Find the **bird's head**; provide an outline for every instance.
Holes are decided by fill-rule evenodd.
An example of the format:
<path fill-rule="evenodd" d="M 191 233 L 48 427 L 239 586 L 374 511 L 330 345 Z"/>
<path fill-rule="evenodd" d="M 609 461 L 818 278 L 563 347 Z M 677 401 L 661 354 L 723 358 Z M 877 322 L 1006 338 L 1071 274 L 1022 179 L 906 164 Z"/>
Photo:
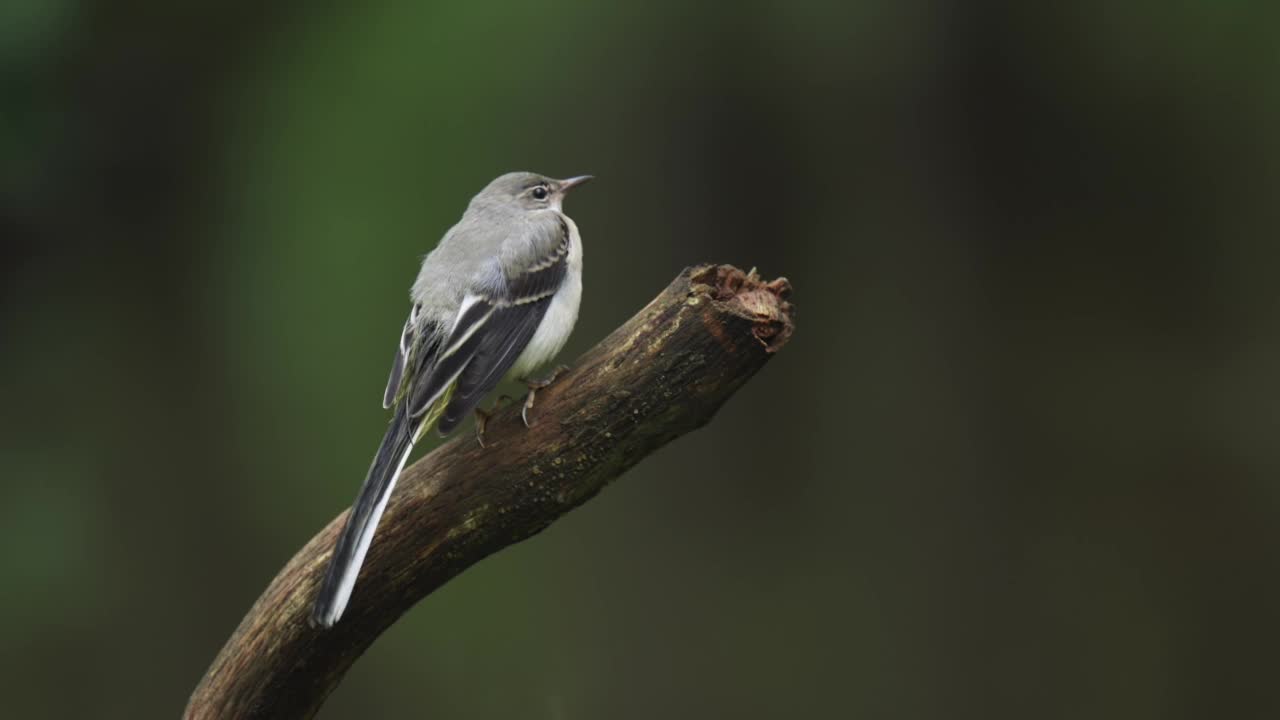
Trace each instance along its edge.
<path fill-rule="evenodd" d="M 560 180 L 529 172 L 512 172 L 498 177 L 476 196 L 475 202 L 511 207 L 526 210 L 561 209 L 564 197 L 573 188 L 591 179 L 590 174 Z"/>

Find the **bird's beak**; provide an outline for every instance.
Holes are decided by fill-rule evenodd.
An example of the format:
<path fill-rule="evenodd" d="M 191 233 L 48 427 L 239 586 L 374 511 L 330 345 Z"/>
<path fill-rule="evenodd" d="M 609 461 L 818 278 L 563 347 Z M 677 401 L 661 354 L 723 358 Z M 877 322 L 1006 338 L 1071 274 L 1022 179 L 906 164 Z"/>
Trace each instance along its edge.
<path fill-rule="evenodd" d="M 560 181 L 560 191 L 565 192 L 594 178 L 590 175 L 582 175 Z"/>

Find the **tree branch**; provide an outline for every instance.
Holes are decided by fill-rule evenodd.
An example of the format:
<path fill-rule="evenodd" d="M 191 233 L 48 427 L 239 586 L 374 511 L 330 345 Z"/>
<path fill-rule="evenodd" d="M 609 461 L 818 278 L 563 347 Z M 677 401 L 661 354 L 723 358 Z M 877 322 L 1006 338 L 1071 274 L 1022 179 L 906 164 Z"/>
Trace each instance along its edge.
<path fill-rule="evenodd" d="M 594 496 L 610 481 L 666 442 L 707 423 L 724 401 L 786 343 L 793 329 L 786 279 L 765 283 L 730 266 L 703 266 L 687 270 L 645 308 L 577 361 L 573 369 L 538 394 L 529 430 L 520 425 L 518 407 L 511 407 L 491 418 L 483 450 L 469 433 L 462 433 L 406 470 L 389 502 L 344 618 L 328 631 L 309 627 L 308 612 L 346 514 L 339 515 L 292 558 L 265 590 L 219 653 L 189 700 L 186 718 L 311 718 L 350 666 L 402 613 L 461 571 L 499 549 L 536 534 L 560 516 Z"/>

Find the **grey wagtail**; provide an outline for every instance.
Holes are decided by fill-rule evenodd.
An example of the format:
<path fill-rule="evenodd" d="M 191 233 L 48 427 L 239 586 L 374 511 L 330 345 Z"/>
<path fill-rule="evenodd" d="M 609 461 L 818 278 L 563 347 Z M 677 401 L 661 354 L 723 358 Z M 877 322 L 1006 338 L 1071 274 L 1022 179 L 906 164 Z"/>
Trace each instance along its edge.
<path fill-rule="evenodd" d="M 312 612 L 312 622 L 329 628 L 342 617 L 390 494 L 416 442 L 433 424 L 442 436 L 452 431 L 506 375 L 523 379 L 555 357 L 569 337 L 577 318 L 582 290 L 582 243 L 576 223 L 563 213 L 562 204 L 567 192 L 590 179 L 591 175 L 558 180 L 525 171 L 500 175 L 472 199 L 461 219 L 425 258 L 410 292 L 412 306 L 398 343 L 382 403 L 394 413 L 336 546 Z M 526 425 L 535 389 L 548 381 L 534 381 L 521 413 Z M 483 445 L 483 414 L 477 414 L 477 436 Z"/>

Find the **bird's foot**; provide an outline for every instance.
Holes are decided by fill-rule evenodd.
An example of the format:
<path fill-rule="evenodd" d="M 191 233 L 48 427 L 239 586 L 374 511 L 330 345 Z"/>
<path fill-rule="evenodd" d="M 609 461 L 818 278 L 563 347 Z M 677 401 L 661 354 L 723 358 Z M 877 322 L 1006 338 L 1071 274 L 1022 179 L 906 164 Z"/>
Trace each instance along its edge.
<path fill-rule="evenodd" d="M 512 398 L 506 395 L 502 395 L 497 399 L 492 407 L 487 411 L 480 408 L 474 409 L 475 417 L 475 432 L 477 441 L 481 448 L 487 447 L 484 441 L 485 430 L 488 421 L 493 414 L 504 404 L 512 401 Z"/>
<path fill-rule="evenodd" d="M 526 428 L 531 427 L 527 414 L 529 410 L 533 407 L 535 396 L 537 391 L 546 387 L 553 383 L 558 376 L 569 369 L 567 365 L 558 365 L 547 377 L 540 379 L 527 379 L 523 380 L 529 391 L 525 399 L 521 412 L 521 416 Z"/>

